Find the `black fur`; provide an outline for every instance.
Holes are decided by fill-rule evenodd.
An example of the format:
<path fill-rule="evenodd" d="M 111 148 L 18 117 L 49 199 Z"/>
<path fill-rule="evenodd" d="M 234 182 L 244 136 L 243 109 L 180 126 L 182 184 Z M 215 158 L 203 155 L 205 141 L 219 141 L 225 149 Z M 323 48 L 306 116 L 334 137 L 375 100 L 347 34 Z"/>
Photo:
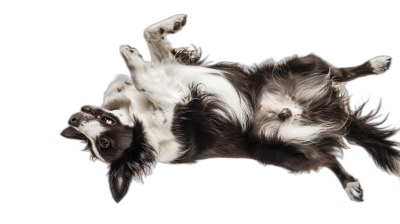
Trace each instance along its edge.
<path fill-rule="evenodd" d="M 149 145 L 144 132 L 142 123 L 140 121 L 136 121 L 136 124 L 132 130 L 132 135 L 134 138 L 130 147 L 126 149 L 120 157 L 115 160 L 110 164 L 109 177 L 109 182 L 111 191 L 114 198 L 117 203 L 124 197 L 128 190 L 131 180 L 134 179 L 141 181 L 143 176 L 150 174 L 152 166 L 154 166 L 156 159 L 156 153 L 153 147 Z"/>
<path fill-rule="evenodd" d="M 201 49 L 194 48 L 196 49 L 192 50 L 188 50 L 185 48 L 172 49 L 171 52 L 174 56 L 174 59 L 179 63 L 187 65 L 200 65 L 204 63 L 206 59 L 201 59 L 201 54 L 202 56 Z"/>
<path fill-rule="evenodd" d="M 217 111 L 221 111 L 229 114 L 225 111 L 224 102 L 219 101 L 215 96 L 206 93 L 201 90 L 202 85 L 192 87 L 191 99 L 186 105 L 178 105 L 175 110 L 172 130 L 178 141 L 182 146 L 181 150 L 186 152 L 171 163 L 192 163 L 200 159 L 220 157 L 234 158 L 243 157 L 249 157 L 247 150 L 249 142 L 247 135 L 243 134 L 240 125 L 231 122 L 220 115 Z"/>

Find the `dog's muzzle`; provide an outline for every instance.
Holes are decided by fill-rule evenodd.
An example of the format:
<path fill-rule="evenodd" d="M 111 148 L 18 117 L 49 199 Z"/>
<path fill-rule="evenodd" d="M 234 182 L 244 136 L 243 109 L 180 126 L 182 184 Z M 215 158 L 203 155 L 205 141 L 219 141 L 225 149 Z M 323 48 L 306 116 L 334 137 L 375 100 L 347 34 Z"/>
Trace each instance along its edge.
<path fill-rule="evenodd" d="M 74 127 L 79 127 L 79 126 L 84 119 L 84 114 L 83 112 L 80 112 L 73 114 L 69 120 L 68 124 Z"/>

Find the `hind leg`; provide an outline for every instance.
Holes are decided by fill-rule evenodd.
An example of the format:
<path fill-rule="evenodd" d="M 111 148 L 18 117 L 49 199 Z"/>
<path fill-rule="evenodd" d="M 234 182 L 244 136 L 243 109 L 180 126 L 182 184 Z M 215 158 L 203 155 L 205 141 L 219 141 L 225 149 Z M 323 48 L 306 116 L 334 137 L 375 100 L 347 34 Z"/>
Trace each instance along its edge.
<path fill-rule="evenodd" d="M 391 61 L 391 57 L 387 56 L 379 56 L 372 59 L 358 66 L 345 68 L 337 68 L 331 65 L 322 59 L 314 55 L 309 55 L 298 59 L 300 63 L 311 64 L 315 63 L 316 67 L 322 69 L 325 74 L 329 72 L 331 77 L 334 81 L 341 82 L 347 82 L 355 79 L 361 77 L 369 75 L 385 73 L 384 72 L 389 69 Z"/>
<path fill-rule="evenodd" d="M 360 184 L 357 179 L 356 179 L 348 173 L 346 171 L 337 160 L 335 157 L 330 164 L 326 166 L 337 176 L 343 187 L 346 192 L 351 200 L 358 202 L 362 202 L 363 200 L 363 191 Z"/>
<path fill-rule="evenodd" d="M 316 149 L 315 151 L 307 147 L 307 154 L 300 152 L 302 150 L 297 147 L 289 145 L 286 146 L 282 144 L 273 145 L 258 143 L 251 145 L 250 156 L 263 164 L 275 165 L 289 170 L 293 172 L 301 172 L 305 171 L 316 170 L 321 167 L 326 167 L 333 171 L 338 178 L 347 194 L 351 200 L 359 202 L 363 201 L 363 192 L 359 183 L 358 180 L 345 171 L 334 155 L 325 153 Z"/>
<path fill-rule="evenodd" d="M 152 62 L 165 62 L 171 60 L 174 58 L 172 53 L 166 42 L 164 42 L 164 38 L 167 34 L 174 33 L 178 32 L 186 23 L 187 16 L 183 14 L 179 14 L 181 15 L 176 15 L 157 23 L 150 26 L 145 30 L 144 35 L 148 45 L 151 54 Z"/>

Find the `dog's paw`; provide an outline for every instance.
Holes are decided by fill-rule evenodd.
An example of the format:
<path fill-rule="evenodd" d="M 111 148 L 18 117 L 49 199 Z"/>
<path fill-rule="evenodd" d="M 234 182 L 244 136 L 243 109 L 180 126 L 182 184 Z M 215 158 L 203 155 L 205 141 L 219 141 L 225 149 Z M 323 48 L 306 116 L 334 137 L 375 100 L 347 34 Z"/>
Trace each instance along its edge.
<path fill-rule="evenodd" d="M 171 17 L 153 25 L 149 27 L 145 30 L 145 35 L 146 39 L 163 39 L 166 34 L 175 33 L 180 30 L 181 30 L 183 26 L 185 26 L 187 18 L 187 15 L 183 14 L 179 14 Z"/>
<path fill-rule="evenodd" d="M 346 185 L 346 186 L 345 190 L 349 197 L 352 201 L 361 202 L 363 201 L 363 191 L 359 182 L 357 180 L 354 182 L 348 182 Z"/>
<path fill-rule="evenodd" d="M 174 33 L 180 30 L 184 26 L 185 26 L 187 18 L 187 15 L 181 14 L 179 15 L 177 15 L 163 21 L 161 25 L 163 26 L 161 28 L 160 26 L 160 32 L 163 32 L 161 29 L 164 29 L 164 33 L 165 32 L 168 33 Z"/>
<path fill-rule="evenodd" d="M 380 74 L 385 72 L 385 71 L 389 69 L 391 61 L 391 57 L 387 56 L 379 56 L 374 58 L 369 61 L 372 69 L 372 72 L 376 74 Z"/>
<path fill-rule="evenodd" d="M 120 46 L 119 51 L 122 57 L 123 60 L 124 58 L 125 63 L 128 67 L 129 70 L 130 68 L 131 67 L 138 67 L 142 66 L 143 62 L 143 57 L 136 48 L 132 47 L 128 45 L 121 45 L 121 48 Z"/>

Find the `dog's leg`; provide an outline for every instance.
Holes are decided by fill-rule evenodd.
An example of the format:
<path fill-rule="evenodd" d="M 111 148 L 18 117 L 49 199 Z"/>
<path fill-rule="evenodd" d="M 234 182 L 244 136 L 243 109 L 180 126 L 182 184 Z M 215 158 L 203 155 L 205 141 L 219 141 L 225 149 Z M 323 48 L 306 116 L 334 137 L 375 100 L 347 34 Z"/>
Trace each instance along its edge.
<path fill-rule="evenodd" d="M 315 68 L 322 69 L 325 74 L 329 72 L 334 81 L 341 82 L 347 82 L 355 79 L 361 77 L 374 74 L 380 74 L 384 72 L 389 69 L 391 61 L 391 57 L 387 56 L 379 56 L 369 60 L 361 65 L 353 67 L 345 68 L 337 68 L 329 64 L 322 59 L 314 55 L 309 55 L 298 59 L 300 63 L 308 64 L 316 66 Z"/>
<path fill-rule="evenodd" d="M 275 165 L 289 170 L 293 172 L 301 172 L 305 171 L 316 170 L 321 167 L 327 167 L 332 170 L 339 179 L 343 187 L 351 200 L 359 202 L 362 201 L 362 197 L 363 195 L 361 187 L 357 180 L 349 174 L 348 174 L 337 160 L 335 156 L 321 151 L 316 148 L 315 150 L 309 147 L 304 148 L 303 150 L 297 146 L 278 144 L 274 145 L 263 143 L 252 143 L 249 152 L 250 156 L 263 164 L 270 165 Z M 305 150 L 312 151 L 306 154 L 300 152 Z"/>
<path fill-rule="evenodd" d="M 120 46 L 121 53 L 130 71 L 133 82 L 135 86 L 138 91 L 143 93 L 154 105 L 156 109 L 167 110 L 172 108 L 178 103 L 182 101 L 186 90 L 183 86 L 178 83 L 173 79 L 169 78 L 164 71 L 160 71 L 156 69 L 151 68 L 151 64 L 147 64 L 143 61 L 141 56 L 137 50 L 127 45 Z"/>
<path fill-rule="evenodd" d="M 145 30 L 144 35 L 148 45 L 151 55 L 152 61 L 153 63 L 164 62 L 172 61 L 174 57 L 171 51 L 166 42 L 164 42 L 164 38 L 167 34 L 174 33 L 180 30 L 186 23 L 187 15 L 180 14 L 169 18 L 150 26 Z"/>
<path fill-rule="evenodd" d="M 358 202 L 364 201 L 363 200 L 363 191 L 360 184 L 357 179 L 356 179 L 348 173 L 344 169 L 336 158 L 332 160 L 335 161 L 326 166 L 337 176 L 343 187 L 346 192 L 351 200 Z"/>

